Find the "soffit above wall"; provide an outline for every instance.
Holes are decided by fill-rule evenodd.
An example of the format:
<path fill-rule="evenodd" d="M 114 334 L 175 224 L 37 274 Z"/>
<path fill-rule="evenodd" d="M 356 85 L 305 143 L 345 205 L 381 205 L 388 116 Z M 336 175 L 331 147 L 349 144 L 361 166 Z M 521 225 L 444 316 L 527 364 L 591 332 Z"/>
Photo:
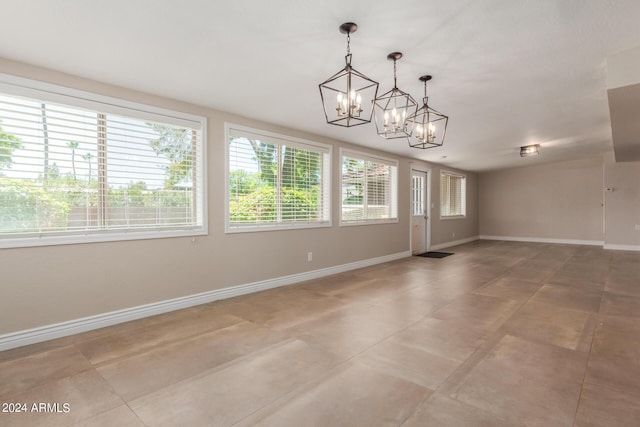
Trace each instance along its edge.
<path fill-rule="evenodd" d="M 640 161 L 640 47 L 618 53 L 607 58 L 607 91 L 611 123 L 613 144 L 616 162 L 625 162 Z"/>
<path fill-rule="evenodd" d="M 640 84 L 636 84 L 608 90 L 608 96 L 612 131 L 612 135 L 615 157 L 616 162 L 623 162 L 640 161 Z"/>

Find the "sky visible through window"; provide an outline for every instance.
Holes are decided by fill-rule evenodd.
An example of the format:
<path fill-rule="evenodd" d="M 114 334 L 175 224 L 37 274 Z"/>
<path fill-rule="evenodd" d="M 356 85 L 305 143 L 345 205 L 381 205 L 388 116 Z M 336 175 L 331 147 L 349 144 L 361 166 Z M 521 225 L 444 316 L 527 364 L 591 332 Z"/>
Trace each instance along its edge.
<path fill-rule="evenodd" d="M 43 107 L 39 101 L 0 95 L 0 127 L 6 132 L 20 137 L 21 148 L 14 150 L 12 154 L 13 164 L 1 171 L 6 177 L 34 180 L 43 175 L 45 162 L 43 148 L 46 130 L 49 147 L 49 168 L 55 165 L 60 175 L 72 174 L 75 165 L 75 174 L 78 180 L 88 180 L 90 172 L 93 180 L 97 177 L 97 138 L 98 120 L 95 112 L 46 103 Z M 108 185 L 112 188 L 123 188 L 134 182 L 145 182 L 149 190 L 162 188 L 164 172 L 169 163 L 168 159 L 157 156 L 149 144 L 150 140 L 157 138 L 158 134 L 143 121 L 106 114 L 108 148 L 106 156 L 108 165 L 117 165 L 118 172 L 107 175 Z M 69 146 L 70 141 L 78 145 L 73 149 Z M 150 159 L 154 164 L 155 170 L 149 168 Z"/>
<path fill-rule="evenodd" d="M 238 137 L 234 136 L 230 138 L 229 149 L 229 159 L 237 159 L 240 153 L 253 151 L 253 149 L 248 138 L 244 137 Z M 243 170 L 249 173 L 259 173 L 259 166 L 257 160 L 253 163 L 249 163 L 229 162 L 229 168 L 230 172 L 241 170 Z"/>

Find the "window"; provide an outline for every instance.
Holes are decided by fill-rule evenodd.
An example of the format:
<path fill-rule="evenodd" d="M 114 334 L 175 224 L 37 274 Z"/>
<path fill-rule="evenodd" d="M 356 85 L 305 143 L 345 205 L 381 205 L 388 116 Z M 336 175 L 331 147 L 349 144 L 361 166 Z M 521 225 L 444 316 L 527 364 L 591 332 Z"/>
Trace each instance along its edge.
<path fill-rule="evenodd" d="M 0 75 L 0 246 L 9 247 L 166 237 L 206 234 L 204 143 L 205 118 L 203 118 L 19 78 Z"/>
<path fill-rule="evenodd" d="M 331 147 L 326 145 L 240 126 L 227 124 L 227 213 L 226 232 L 235 232 L 330 226 L 330 167 Z"/>
<path fill-rule="evenodd" d="M 463 175 L 442 171 L 440 175 L 441 185 L 441 190 L 440 194 L 441 198 L 441 218 L 464 218 L 466 215 L 466 177 Z"/>
<path fill-rule="evenodd" d="M 397 162 L 389 159 L 379 158 L 352 151 L 342 150 L 341 155 L 342 166 L 341 171 L 341 224 L 347 225 L 352 224 L 361 224 L 385 222 L 397 222 Z"/>
<path fill-rule="evenodd" d="M 412 175 L 412 216 L 420 216 L 424 215 L 424 183 L 425 177 L 422 175 Z"/>

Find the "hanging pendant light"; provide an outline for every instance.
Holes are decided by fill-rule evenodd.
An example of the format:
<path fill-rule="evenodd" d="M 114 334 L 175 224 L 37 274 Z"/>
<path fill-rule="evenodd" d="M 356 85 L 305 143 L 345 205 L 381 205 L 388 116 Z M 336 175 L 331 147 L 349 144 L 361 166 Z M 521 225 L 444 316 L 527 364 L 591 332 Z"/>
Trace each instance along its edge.
<path fill-rule="evenodd" d="M 402 52 L 392 52 L 386 58 L 393 61 L 394 67 L 394 88 L 374 100 L 374 110 L 376 127 L 378 135 L 386 139 L 406 138 L 411 136 L 413 128 L 413 122 L 408 121 L 408 117 L 415 114 L 417 107 L 417 103 L 412 96 L 397 88 L 396 62 L 403 57 Z"/>
<path fill-rule="evenodd" d="M 371 121 L 373 111 L 372 104 L 377 95 L 378 83 L 365 76 L 352 67 L 351 63 L 352 57 L 350 50 L 350 35 L 356 31 L 358 27 L 355 23 L 344 23 L 339 28 L 341 33 L 347 34 L 347 54 L 345 58 L 345 67 L 341 70 L 319 85 L 325 116 L 327 123 L 346 127 L 350 127 L 368 123 Z"/>
<path fill-rule="evenodd" d="M 423 106 L 419 109 L 411 116 L 406 120 L 414 123 L 414 132 L 413 137 L 409 139 L 409 146 L 416 148 L 425 149 L 439 147 L 443 145 L 449 117 L 428 106 L 427 86 L 427 82 L 433 78 L 429 75 L 424 75 L 418 79 L 424 83 L 424 91 Z"/>

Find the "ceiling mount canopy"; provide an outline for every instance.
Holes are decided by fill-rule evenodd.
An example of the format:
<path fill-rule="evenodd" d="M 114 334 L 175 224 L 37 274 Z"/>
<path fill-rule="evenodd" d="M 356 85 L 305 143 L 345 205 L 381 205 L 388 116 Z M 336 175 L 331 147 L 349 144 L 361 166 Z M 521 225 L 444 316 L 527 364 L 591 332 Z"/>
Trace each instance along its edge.
<path fill-rule="evenodd" d="M 356 32 L 358 28 L 357 24 L 351 22 L 347 22 L 340 25 L 339 29 L 342 34 L 346 34 L 348 35 Z"/>
<path fill-rule="evenodd" d="M 428 106 L 427 86 L 427 82 L 432 79 L 432 75 L 422 75 L 419 79 L 424 85 L 424 89 L 423 106 L 406 120 L 414 124 L 414 132 L 413 137 L 409 139 L 409 145 L 415 148 L 426 149 L 439 147 L 443 145 L 449 117 Z"/>
<path fill-rule="evenodd" d="M 410 115 L 415 114 L 417 103 L 412 96 L 397 88 L 397 61 L 401 59 L 403 55 L 401 52 L 393 52 L 387 55 L 387 59 L 393 61 L 394 71 L 394 84 L 391 90 L 376 98 L 374 102 L 374 106 L 375 122 L 378 135 L 386 139 L 407 138 L 411 136 L 413 128 L 413 123 L 407 120 Z"/>
<path fill-rule="evenodd" d="M 352 58 L 350 47 L 350 35 L 358 30 L 357 23 L 347 22 L 339 26 L 340 32 L 347 35 L 347 53 L 345 57 L 345 67 L 319 85 L 321 98 L 327 123 L 340 126 L 349 127 L 370 123 L 373 113 L 373 100 L 377 97 L 378 83 L 359 72 L 351 66 Z"/>

